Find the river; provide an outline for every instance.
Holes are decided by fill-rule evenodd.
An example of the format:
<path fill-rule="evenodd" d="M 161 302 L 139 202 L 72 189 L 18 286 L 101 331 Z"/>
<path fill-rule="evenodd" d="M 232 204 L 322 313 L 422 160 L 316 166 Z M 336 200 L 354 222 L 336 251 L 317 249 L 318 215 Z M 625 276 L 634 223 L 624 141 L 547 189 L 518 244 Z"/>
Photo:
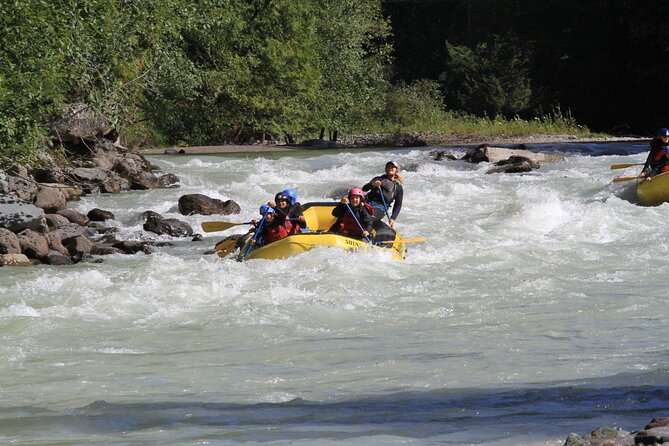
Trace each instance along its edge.
<path fill-rule="evenodd" d="M 552 144 L 533 148 L 565 153 L 566 160 L 526 174 L 484 174 L 490 165 L 433 160 L 423 148 L 337 152 L 308 151 L 286 154 L 152 156 L 149 160 L 181 178 L 181 188 L 84 197 L 68 207 L 86 213 L 95 206 L 115 213 L 120 238 L 151 238 L 142 229 L 139 214 L 148 209 L 189 222 L 196 229 L 205 220 L 243 221 L 257 217 L 258 206 L 286 187 L 296 188 L 301 202 L 332 200 L 348 187 L 369 181 L 391 158 L 401 165 L 406 196 L 397 227 L 404 237 L 428 237 L 428 242 L 412 244 L 402 263 L 377 252 L 353 254 L 322 249 L 281 261 L 255 260 L 243 263 L 206 254 L 224 235 L 247 231 L 243 226 L 205 236 L 204 242 L 158 238 L 175 243 L 151 255 L 109 256 L 101 263 L 82 263 L 68 267 L 0 268 L 0 443 L 18 445 L 177 445 L 267 444 L 562 445 L 569 432 L 584 434 L 601 425 L 637 430 L 654 416 L 669 415 L 669 332 L 666 291 L 669 287 L 669 204 L 650 208 L 637 205 L 631 183 L 610 183 L 615 176 L 634 176 L 639 168 L 611 171 L 610 164 L 644 162 L 644 144 Z M 176 207 L 180 195 L 195 192 L 241 204 L 241 216 L 181 216 Z"/>

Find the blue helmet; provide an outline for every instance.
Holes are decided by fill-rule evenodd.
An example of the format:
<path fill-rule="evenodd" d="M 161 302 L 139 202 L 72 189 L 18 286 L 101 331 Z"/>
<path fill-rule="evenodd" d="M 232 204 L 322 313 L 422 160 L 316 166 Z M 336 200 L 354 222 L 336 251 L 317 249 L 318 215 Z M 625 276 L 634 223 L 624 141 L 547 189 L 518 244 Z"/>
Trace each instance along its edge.
<path fill-rule="evenodd" d="M 289 189 L 285 189 L 282 193 L 290 198 L 290 204 L 293 205 L 297 202 L 297 193 L 294 189 L 288 188 Z"/>
<path fill-rule="evenodd" d="M 275 210 L 267 204 L 264 204 L 260 206 L 259 211 L 260 215 L 265 216 L 267 212 L 267 214 L 271 213 L 275 213 Z"/>
<path fill-rule="evenodd" d="M 665 128 L 661 128 L 660 130 L 659 128 L 657 135 L 661 137 L 664 136 L 669 136 L 669 129 Z"/>

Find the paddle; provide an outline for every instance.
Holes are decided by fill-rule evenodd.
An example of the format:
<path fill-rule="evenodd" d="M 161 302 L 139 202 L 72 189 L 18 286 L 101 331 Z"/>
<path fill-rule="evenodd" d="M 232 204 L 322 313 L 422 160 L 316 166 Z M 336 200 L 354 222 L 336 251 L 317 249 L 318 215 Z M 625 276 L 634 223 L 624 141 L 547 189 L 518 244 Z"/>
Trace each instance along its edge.
<path fill-rule="evenodd" d="M 388 207 L 386 204 L 383 192 L 383 190 L 379 185 L 379 191 L 386 216 L 388 219 L 389 225 L 391 219 L 388 213 Z"/>
<path fill-rule="evenodd" d="M 202 229 L 206 232 L 216 232 L 225 230 L 235 226 L 253 224 L 250 222 L 235 222 L 213 221 L 210 221 L 201 223 Z"/>
<path fill-rule="evenodd" d="M 261 230 L 265 220 L 268 213 L 272 208 L 268 206 L 263 216 L 258 225 L 258 227 L 254 235 L 251 240 L 254 243 L 248 242 L 246 243 L 248 243 L 248 247 L 242 258 L 242 261 L 246 259 Z"/>
<path fill-rule="evenodd" d="M 235 249 L 237 244 L 237 240 L 233 239 L 227 239 L 219 242 L 215 245 L 215 251 L 220 257 L 224 257 Z"/>
<path fill-rule="evenodd" d="M 642 166 L 646 164 L 644 163 L 623 163 L 619 164 L 614 164 L 609 167 L 613 170 L 617 169 L 621 169 L 636 166 Z"/>
<path fill-rule="evenodd" d="M 644 178 L 646 177 L 637 176 L 639 177 L 621 177 L 615 178 L 611 181 L 614 182 L 621 182 L 635 180 Z"/>
<path fill-rule="evenodd" d="M 361 233 L 364 233 L 365 231 L 363 227 L 361 225 L 354 213 L 352 209 L 348 203 L 346 203 L 346 206 L 348 210 L 353 217 L 358 226 L 361 231 Z M 365 240 L 369 243 L 371 244 L 371 241 L 369 237 L 367 236 L 365 236 Z"/>
<path fill-rule="evenodd" d="M 417 237 L 415 238 L 399 239 L 399 242 L 404 243 L 411 243 L 424 242 L 428 240 L 424 237 Z M 387 241 L 378 242 L 378 243 L 383 244 L 391 244 L 395 243 L 395 240 L 389 240 Z"/>

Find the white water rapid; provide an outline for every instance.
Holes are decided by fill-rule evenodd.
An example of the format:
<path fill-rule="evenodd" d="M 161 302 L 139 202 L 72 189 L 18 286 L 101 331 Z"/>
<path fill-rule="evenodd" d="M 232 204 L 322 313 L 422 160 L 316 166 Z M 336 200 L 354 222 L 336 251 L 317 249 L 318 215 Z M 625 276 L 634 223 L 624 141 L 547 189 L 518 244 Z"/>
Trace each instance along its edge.
<path fill-rule="evenodd" d="M 411 244 L 406 261 L 396 261 L 381 253 L 353 254 L 324 249 L 279 261 L 257 260 L 241 263 L 204 253 L 224 236 L 249 229 L 243 226 L 206 236 L 203 242 L 162 238 L 175 244 L 151 255 L 109 256 L 101 263 L 82 263 L 68 267 L 0 268 L 0 444 L 39 445 L 405 444 L 562 445 L 569 432 L 584 434 L 601 425 L 635 430 L 657 415 L 669 415 L 669 318 L 666 293 L 669 288 L 669 204 L 651 208 L 635 204 L 632 183 L 610 183 L 615 176 L 634 176 L 639 168 L 611 171 L 610 164 L 645 161 L 644 145 L 576 144 L 543 147 L 566 153 L 566 160 L 526 174 L 485 174 L 488 164 L 473 165 L 458 161 L 434 161 L 426 149 L 326 152 L 310 151 L 281 155 L 155 156 L 150 161 L 181 178 L 181 188 L 84 197 L 68 207 L 86 213 L 95 206 L 115 213 L 120 239 L 149 238 L 138 215 L 147 209 L 189 222 L 198 233 L 205 220 L 246 221 L 257 216 L 258 206 L 288 186 L 297 189 L 300 202 L 335 200 L 347 187 L 363 185 L 391 159 L 401 164 L 406 198 L 396 227 L 404 237 L 428 237 L 427 243 Z M 241 204 L 241 216 L 181 216 L 176 207 L 180 195 L 196 192 Z"/>

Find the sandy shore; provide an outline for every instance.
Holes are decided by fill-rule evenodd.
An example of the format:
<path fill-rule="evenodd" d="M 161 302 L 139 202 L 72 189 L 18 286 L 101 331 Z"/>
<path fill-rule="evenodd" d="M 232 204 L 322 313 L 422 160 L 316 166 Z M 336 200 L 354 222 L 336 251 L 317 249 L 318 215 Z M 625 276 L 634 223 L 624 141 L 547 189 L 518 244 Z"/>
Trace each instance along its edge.
<path fill-rule="evenodd" d="M 571 143 L 581 143 L 594 142 L 598 143 L 615 142 L 646 142 L 650 138 L 628 137 L 584 138 L 571 135 L 532 135 L 521 137 L 470 137 L 452 138 L 436 141 L 430 141 L 428 145 L 430 147 L 475 146 L 486 143 L 491 145 L 526 144 Z M 311 149 L 307 147 L 280 145 L 219 145 L 213 146 L 178 147 L 163 149 L 148 149 L 140 150 L 141 155 L 157 155 L 177 153 L 188 154 L 219 154 L 242 153 L 273 152 L 288 152 L 300 150 L 321 150 L 316 148 Z M 368 150 L 376 148 L 386 148 L 395 146 L 368 146 L 364 147 L 353 147 L 349 149 L 361 149 Z"/>

